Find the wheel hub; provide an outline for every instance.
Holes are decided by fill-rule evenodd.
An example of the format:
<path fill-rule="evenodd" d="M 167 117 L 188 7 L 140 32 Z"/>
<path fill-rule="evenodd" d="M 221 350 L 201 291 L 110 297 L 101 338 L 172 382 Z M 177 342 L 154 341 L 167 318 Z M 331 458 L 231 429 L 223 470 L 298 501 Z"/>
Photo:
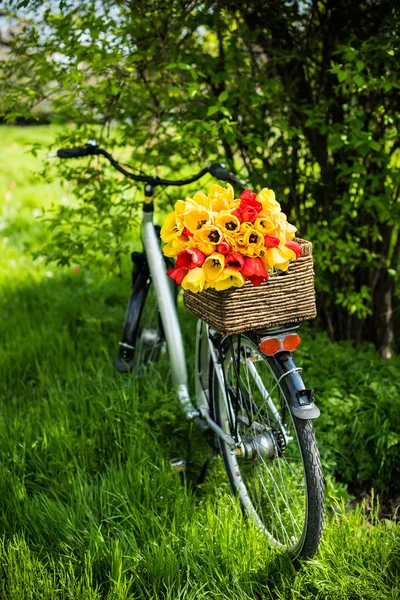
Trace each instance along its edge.
<path fill-rule="evenodd" d="M 156 344 L 159 340 L 159 334 L 157 330 L 155 329 L 143 329 L 143 330 L 141 334 L 141 339 L 142 343 L 148 346 Z"/>
<path fill-rule="evenodd" d="M 268 431 L 264 431 L 263 433 L 243 438 L 237 452 L 237 455 L 242 458 L 253 460 L 260 458 L 273 459 L 276 455 L 276 446 L 273 435 Z"/>

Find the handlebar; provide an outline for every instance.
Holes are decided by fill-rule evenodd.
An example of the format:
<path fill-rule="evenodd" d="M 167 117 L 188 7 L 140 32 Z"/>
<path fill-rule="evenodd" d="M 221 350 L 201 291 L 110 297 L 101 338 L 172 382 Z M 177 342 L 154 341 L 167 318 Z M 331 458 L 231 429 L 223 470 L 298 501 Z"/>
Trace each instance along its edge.
<path fill-rule="evenodd" d="M 91 155 L 96 154 L 90 146 L 86 146 L 82 148 L 78 147 L 72 148 L 61 148 L 56 152 L 56 156 L 63 159 L 71 158 L 75 158 L 87 156 Z"/>
<path fill-rule="evenodd" d="M 128 171 L 113 158 L 111 154 L 96 145 L 93 141 L 86 143 L 84 147 L 66 148 L 60 148 L 56 153 L 51 156 L 63 159 L 83 157 L 93 155 L 102 155 L 107 158 L 113 167 L 127 177 L 135 181 L 142 182 L 150 184 L 153 188 L 158 185 L 169 186 L 169 185 L 182 186 L 196 181 L 208 173 L 220 180 L 238 184 L 243 187 L 246 187 L 246 182 L 240 179 L 226 169 L 224 163 L 212 162 L 198 173 L 187 179 L 181 180 L 169 180 L 160 178 L 156 176 L 137 175 Z"/>

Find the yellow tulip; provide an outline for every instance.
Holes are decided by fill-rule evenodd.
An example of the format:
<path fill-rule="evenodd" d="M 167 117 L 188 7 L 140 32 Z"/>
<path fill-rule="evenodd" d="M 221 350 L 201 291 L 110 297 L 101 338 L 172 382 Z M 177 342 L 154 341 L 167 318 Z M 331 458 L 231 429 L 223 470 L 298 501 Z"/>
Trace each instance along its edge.
<path fill-rule="evenodd" d="M 205 207 L 197 204 L 193 200 L 189 199 L 186 202 L 184 217 L 183 221 L 184 225 L 189 231 L 194 232 L 202 227 L 206 224 L 211 222 L 212 214 Z"/>
<path fill-rule="evenodd" d="M 229 206 L 230 210 L 235 210 L 235 209 L 240 207 L 241 200 L 239 199 L 233 199 L 233 200 L 229 202 Z"/>
<path fill-rule="evenodd" d="M 191 237 L 188 242 L 188 247 L 191 247 L 199 249 L 201 251 L 207 256 L 211 255 L 212 253 L 216 251 L 216 246 L 217 245 L 199 241 Z"/>
<path fill-rule="evenodd" d="M 170 257 L 176 257 L 181 250 L 183 250 L 189 246 L 188 239 L 184 236 L 180 236 L 165 244 L 163 248 L 163 252 L 165 256 Z"/>
<path fill-rule="evenodd" d="M 222 231 L 217 227 L 213 225 L 207 224 L 195 231 L 194 236 L 195 240 L 202 242 L 214 244 L 218 244 L 222 241 L 223 237 Z"/>
<path fill-rule="evenodd" d="M 249 222 L 242 222 L 240 226 L 240 232 L 243 234 L 247 233 L 247 231 L 253 228 L 253 224 Z"/>
<path fill-rule="evenodd" d="M 200 191 L 195 193 L 193 197 L 193 201 L 197 204 L 201 206 L 203 206 L 208 210 L 212 209 L 211 208 L 211 202 L 209 197 L 203 192 Z"/>
<path fill-rule="evenodd" d="M 244 236 L 244 245 L 254 249 L 255 250 L 263 246 L 264 244 L 264 236 L 254 228 L 252 228 L 248 230 Z"/>
<path fill-rule="evenodd" d="M 277 231 L 277 237 L 278 237 L 280 241 L 280 245 L 285 245 L 286 241 L 286 233 L 280 228 L 278 228 Z"/>
<path fill-rule="evenodd" d="M 275 197 L 275 193 L 271 190 L 267 188 L 263 188 L 256 197 L 256 200 L 261 203 L 264 211 L 268 212 L 272 215 L 279 214 L 280 210 L 280 204 L 276 201 Z"/>
<path fill-rule="evenodd" d="M 234 236 L 235 241 L 237 246 L 245 246 L 245 233 L 240 232 Z M 226 240 L 226 235 L 225 238 Z"/>
<path fill-rule="evenodd" d="M 198 267 L 189 270 L 187 274 L 182 281 L 181 285 L 183 289 L 188 290 L 194 293 L 200 292 L 204 289 L 205 279 L 205 274 L 202 268 Z"/>
<path fill-rule="evenodd" d="M 276 226 L 273 220 L 267 217 L 263 217 L 261 218 L 257 218 L 254 223 L 254 228 L 258 231 L 263 235 L 274 235 L 275 230 Z"/>
<path fill-rule="evenodd" d="M 276 235 L 280 240 L 281 244 L 285 245 L 286 241 L 286 240 L 287 218 L 285 214 L 281 212 L 279 215 L 277 215 L 275 220 L 277 225 L 276 231 Z"/>
<path fill-rule="evenodd" d="M 182 200 L 178 200 L 175 204 L 174 208 L 176 213 L 178 217 L 183 217 L 186 207 L 186 202 Z"/>
<path fill-rule="evenodd" d="M 176 214 L 174 210 L 173 212 L 168 215 L 161 229 L 161 233 L 160 234 L 162 241 L 167 242 L 171 241 L 182 234 L 183 228 L 183 224 L 177 222 Z"/>
<path fill-rule="evenodd" d="M 217 252 L 216 252 L 206 258 L 202 266 L 207 281 L 215 281 L 219 276 L 222 272 L 225 266 L 225 256 Z"/>
<path fill-rule="evenodd" d="M 211 210 L 215 213 L 217 214 L 224 211 L 228 211 L 229 209 L 229 203 L 223 198 L 218 198 L 216 199 L 212 199 L 211 202 Z"/>
<path fill-rule="evenodd" d="M 264 265 L 267 271 L 270 272 L 272 269 L 267 260 L 267 255 L 266 253 L 268 249 L 267 249 L 265 246 L 257 250 L 256 256 L 262 259 Z"/>
<path fill-rule="evenodd" d="M 244 285 L 245 281 L 241 273 L 231 268 L 227 267 L 222 272 L 218 279 L 214 282 L 214 286 L 215 290 L 220 291 L 225 290 L 231 287 L 241 287 Z"/>
<path fill-rule="evenodd" d="M 287 222 L 286 227 L 286 238 L 290 240 L 293 240 L 295 236 L 295 232 L 297 231 L 297 228 L 293 225 Z"/>
<path fill-rule="evenodd" d="M 226 188 L 219 185 L 212 185 L 209 189 L 209 194 L 216 200 L 222 198 L 228 202 L 228 205 L 234 198 L 234 191 L 231 185 L 228 183 Z"/>
<path fill-rule="evenodd" d="M 214 219 L 215 225 L 225 234 L 232 235 L 239 231 L 240 225 L 239 219 L 235 216 L 231 215 L 229 211 L 225 211 Z"/>
<path fill-rule="evenodd" d="M 287 271 L 290 261 L 296 259 L 295 253 L 284 245 L 281 244 L 277 247 L 273 248 L 269 248 L 265 250 L 265 255 L 263 258 L 264 263 L 267 268 L 271 269 L 275 267 L 282 271 Z"/>
<path fill-rule="evenodd" d="M 225 232 L 224 235 L 224 240 L 229 244 L 231 248 L 231 252 L 235 252 L 238 251 L 238 245 L 234 237 L 230 235 Z"/>
<path fill-rule="evenodd" d="M 163 250 L 163 254 L 168 257 L 172 258 L 176 257 L 179 251 L 173 243 L 174 242 L 169 242 L 164 245 Z"/>
<path fill-rule="evenodd" d="M 186 205 L 186 201 L 178 200 L 175 204 L 174 209 L 175 207 L 176 220 L 177 224 L 184 227 L 184 214 Z"/>

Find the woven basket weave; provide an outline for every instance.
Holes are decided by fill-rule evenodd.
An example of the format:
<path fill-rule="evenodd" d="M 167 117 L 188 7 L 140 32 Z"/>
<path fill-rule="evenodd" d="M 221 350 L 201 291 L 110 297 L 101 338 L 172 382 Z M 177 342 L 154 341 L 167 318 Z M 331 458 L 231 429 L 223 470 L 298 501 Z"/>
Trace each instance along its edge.
<path fill-rule="evenodd" d="M 259 286 L 253 286 L 249 281 L 241 288 L 232 288 L 222 291 L 209 289 L 199 293 L 184 290 L 184 300 L 187 310 L 195 315 L 220 333 L 229 334 L 240 333 L 251 330 L 264 329 L 274 326 L 299 322 L 314 318 L 316 314 L 313 261 L 312 256 L 312 243 L 301 239 L 294 240 L 302 246 L 302 251 L 299 259 L 290 263 L 288 271 L 271 275 L 268 281 L 263 283 Z"/>

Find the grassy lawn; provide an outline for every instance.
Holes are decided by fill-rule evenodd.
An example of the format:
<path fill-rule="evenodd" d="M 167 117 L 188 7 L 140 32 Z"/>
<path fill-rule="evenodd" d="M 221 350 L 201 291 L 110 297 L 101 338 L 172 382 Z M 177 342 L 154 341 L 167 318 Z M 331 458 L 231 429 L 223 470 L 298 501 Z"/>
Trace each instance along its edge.
<path fill-rule="evenodd" d="M 384 600 L 400 598 L 400 529 L 395 518 L 378 519 L 377 501 L 349 509 L 350 491 L 373 482 L 392 498 L 398 472 L 400 432 L 400 359 L 383 364 L 368 345 L 357 352 L 348 344 L 331 344 L 325 336 L 305 327 L 303 347 L 298 355 L 308 385 L 315 388 L 322 415 L 316 425 L 327 484 L 326 528 L 319 553 L 296 572 L 289 561 L 271 549 L 258 531 L 243 519 L 237 502 L 231 497 L 219 457 L 212 462 L 205 484 L 195 491 L 193 485 L 208 454 L 207 434 L 189 430 L 174 397 L 166 359 L 142 378 L 120 376 L 112 366 L 129 291 L 129 276 L 121 279 L 85 269 L 56 269 L 30 257 L 51 235 L 37 218 L 42 208 L 61 201 L 68 192 L 59 182 L 45 184 L 38 179 L 45 150 L 35 158 L 27 153 L 26 143 L 50 142 L 55 132 L 49 127 L 26 128 L 1 127 L 0 150 L 2 169 L 0 176 L 0 427 L 0 597 L 8 600 L 37 599 L 262 599 L 359 599 Z M 187 456 L 189 435 L 193 462 L 184 482 L 168 468 L 172 457 Z M 193 359 L 194 319 L 181 309 L 189 362 Z"/>

